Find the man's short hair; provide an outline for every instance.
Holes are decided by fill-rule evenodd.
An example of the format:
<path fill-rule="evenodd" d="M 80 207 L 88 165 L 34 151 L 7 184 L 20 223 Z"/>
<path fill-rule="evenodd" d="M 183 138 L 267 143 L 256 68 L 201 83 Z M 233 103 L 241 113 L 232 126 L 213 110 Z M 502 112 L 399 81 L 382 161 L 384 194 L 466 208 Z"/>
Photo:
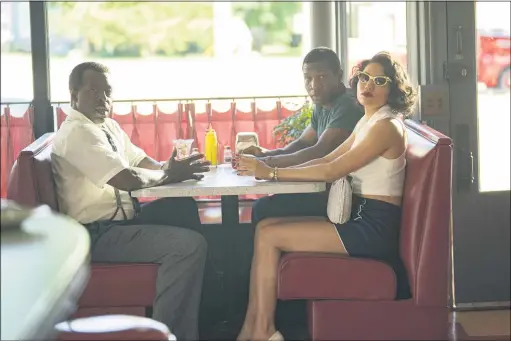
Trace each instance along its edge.
<path fill-rule="evenodd" d="M 343 69 L 342 71 L 340 60 L 336 52 L 329 48 L 325 47 L 318 47 L 313 49 L 309 52 L 307 54 L 304 58 L 302 66 L 305 64 L 311 63 L 322 62 L 326 64 L 330 70 L 337 74 L 340 73 L 342 77 Z"/>
<path fill-rule="evenodd" d="M 108 67 L 102 64 L 95 62 L 84 62 L 74 67 L 69 77 L 69 90 L 78 90 L 83 82 L 83 76 L 86 70 L 91 70 L 96 71 L 100 73 L 109 73 Z"/>

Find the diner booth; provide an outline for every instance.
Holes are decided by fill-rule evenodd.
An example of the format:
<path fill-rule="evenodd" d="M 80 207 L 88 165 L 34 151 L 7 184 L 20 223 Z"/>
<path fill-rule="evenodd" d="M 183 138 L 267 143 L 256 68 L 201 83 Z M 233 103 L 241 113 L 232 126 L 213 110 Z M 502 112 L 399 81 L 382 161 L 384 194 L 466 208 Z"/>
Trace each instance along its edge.
<path fill-rule="evenodd" d="M 282 256 L 278 272 L 277 326 L 288 340 L 420 340 L 475 339 L 456 318 L 461 310 L 509 309 L 509 190 L 482 192 L 479 185 L 478 157 L 481 153 L 478 114 L 487 109 L 477 105 L 476 7 L 474 2 L 407 2 L 406 6 L 407 68 L 422 97 L 412 118 L 405 120 L 408 143 L 406 154 L 407 163 L 399 250 L 410 286 L 410 298 L 396 299 L 397 286 L 396 273 L 388 264 L 374 260 L 317 253 L 287 253 Z M 13 114 L 16 103 L 2 102 L 1 127 L 1 193 L 3 198 L 2 225 L 8 211 L 23 209 L 16 227 L 2 229 L 2 339 L 123 340 L 172 340 L 174 336 L 168 327 L 150 318 L 155 297 L 156 264 L 122 264 L 89 262 L 90 240 L 82 226 L 59 213 L 50 159 L 53 137 L 66 117 L 68 103 L 50 101 L 47 2 L 29 2 L 34 96 L 25 112 Z M 194 197 L 198 202 L 203 228 L 213 265 L 206 268 L 200 315 L 200 339 L 235 340 L 247 304 L 249 273 L 254 228 L 249 220 L 253 201 L 263 196 L 284 193 L 308 193 L 326 191 L 327 183 L 273 183 L 237 177 L 228 163 L 213 168 L 202 183 L 150 188 L 133 192 L 142 202 L 164 197 Z M 258 145 L 270 149 L 281 147 L 287 142 L 273 133 L 274 128 L 310 102 L 304 94 L 286 95 L 274 93 L 267 96 L 150 100 L 121 99 L 115 102 L 112 116 L 135 144 L 156 160 L 166 160 L 171 153 L 176 139 L 190 139 L 199 150 L 204 150 L 206 130 L 212 126 L 218 137 L 218 158 L 223 161 L 225 147 L 234 147 L 238 133 L 255 133 Z M 310 46 L 330 46 L 337 51 L 348 79 L 349 27 L 349 7 L 346 2 L 311 2 L 310 7 Z M 494 339 L 510 335 L 485 334 Z"/>

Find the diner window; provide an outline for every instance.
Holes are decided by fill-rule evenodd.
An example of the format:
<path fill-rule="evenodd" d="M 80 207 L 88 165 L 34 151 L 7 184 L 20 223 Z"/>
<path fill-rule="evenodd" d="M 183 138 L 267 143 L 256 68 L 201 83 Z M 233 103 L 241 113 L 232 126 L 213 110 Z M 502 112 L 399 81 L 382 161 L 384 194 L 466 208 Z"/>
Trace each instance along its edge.
<path fill-rule="evenodd" d="M 28 102 L 32 101 L 33 95 L 33 82 L 31 52 L 31 42 L 30 21 L 29 2 L 2 2 L 1 3 L 1 94 L 1 102 Z"/>
<path fill-rule="evenodd" d="M 477 94 L 477 129 L 479 149 L 479 188 L 480 192 L 501 191 L 510 191 L 510 144 L 511 140 L 510 125 L 510 99 L 510 77 L 511 73 L 510 64 L 510 2 L 476 2 L 476 44 L 478 93 Z"/>
<path fill-rule="evenodd" d="M 53 102 L 68 102 L 68 77 L 72 68 L 82 61 L 91 60 L 103 63 L 111 69 L 115 99 L 143 100 L 149 99 L 235 97 L 277 95 L 300 95 L 304 93 L 301 71 L 301 59 L 305 53 L 302 33 L 307 26 L 308 18 L 301 2 L 48 2 L 51 98 Z"/>
<path fill-rule="evenodd" d="M 5 198 L 7 193 L 7 183 L 11 168 L 20 151 L 34 140 L 32 125 L 32 112 L 30 104 L 33 98 L 33 82 L 31 52 L 30 14 L 28 2 L 1 2 L 1 96 L 0 119 L 0 197 Z"/>
<path fill-rule="evenodd" d="M 368 58 L 381 51 L 385 51 L 390 52 L 392 56 L 406 67 L 407 65 L 407 47 L 406 2 L 347 2 L 347 15 L 349 32 L 348 39 L 348 74 L 351 75 L 352 68 L 361 61 Z"/>

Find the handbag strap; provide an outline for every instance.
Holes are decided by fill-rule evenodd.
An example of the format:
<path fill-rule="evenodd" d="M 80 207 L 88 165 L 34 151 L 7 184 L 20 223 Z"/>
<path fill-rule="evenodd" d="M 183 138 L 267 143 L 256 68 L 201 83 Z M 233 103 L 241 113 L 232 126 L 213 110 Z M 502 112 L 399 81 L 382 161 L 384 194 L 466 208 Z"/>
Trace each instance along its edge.
<path fill-rule="evenodd" d="M 120 209 L 122 213 L 124 220 L 127 220 L 127 215 L 123 206 L 122 207 L 122 202 L 119 190 L 114 187 L 114 191 L 116 200 L 116 210 L 110 220 L 114 220 Z M 136 216 L 139 212 L 140 214 L 141 209 L 140 204 L 137 198 L 132 197 L 131 192 L 132 191 L 128 192 Z M 113 151 L 117 153 L 118 151 L 113 139 L 109 132 L 104 128 L 102 130 L 105 134 L 109 143 L 111 146 Z"/>

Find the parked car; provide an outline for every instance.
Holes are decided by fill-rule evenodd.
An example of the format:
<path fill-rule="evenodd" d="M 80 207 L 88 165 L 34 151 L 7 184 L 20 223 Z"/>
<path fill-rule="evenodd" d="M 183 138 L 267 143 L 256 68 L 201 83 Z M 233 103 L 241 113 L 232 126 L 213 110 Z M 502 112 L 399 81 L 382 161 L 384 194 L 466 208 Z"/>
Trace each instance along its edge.
<path fill-rule="evenodd" d="M 510 50 L 511 42 L 509 32 L 498 30 L 486 31 L 478 30 L 477 52 L 478 81 L 485 84 L 489 88 L 510 89 Z"/>

